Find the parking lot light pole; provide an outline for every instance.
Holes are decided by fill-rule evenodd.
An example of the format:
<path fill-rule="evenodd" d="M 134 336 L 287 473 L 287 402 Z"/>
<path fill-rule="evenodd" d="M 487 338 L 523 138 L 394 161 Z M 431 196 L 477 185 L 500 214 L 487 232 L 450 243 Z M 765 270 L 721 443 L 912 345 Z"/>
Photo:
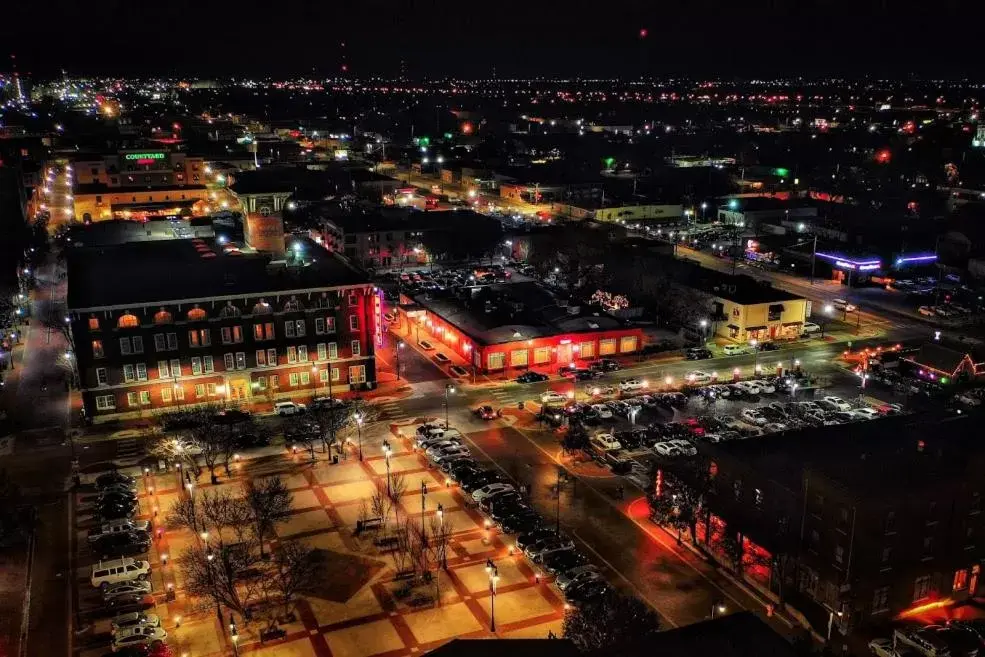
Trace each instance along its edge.
<path fill-rule="evenodd" d="M 230 635 L 232 642 L 234 651 L 234 655 L 239 656 L 238 647 L 238 638 L 239 640 L 238 630 L 232 615 L 230 615 L 230 620 L 229 624 L 230 630 Z"/>
<path fill-rule="evenodd" d="M 717 602 L 712 605 L 711 610 L 711 619 L 713 619 L 718 615 L 720 616 L 726 612 L 726 608 L 724 604 L 720 602 Z"/>
<path fill-rule="evenodd" d="M 491 559 L 487 559 L 486 566 L 486 570 L 489 580 L 489 588 L 491 597 L 490 606 L 490 633 L 496 633 L 495 616 L 495 604 L 496 590 L 499 577 L 497 568 Z"/>
<path fill-rule="evenodd" d="M 363 454 L 361 440 L 361 429 L 363 422 L 363 418 L 360 413 L 356 413 L 354 417 L 357 426 L 358 446 L 359 461 L 363 461 Z"/>
<path fill-rule="evenodd" d="M 397 379 L 399 379 L 401 370 L 400 357 L 400 353 L 405 345 L 404 340 L 398 339 L 396 343 L 395 354 L 396 367 L 396 371 Z"/>
<path fill-rule="evenodd" d="M 843 615 L 843 611 L 837 611 L 833 610 L 829 610 L 829 618 L 827 626 L 826 641 L 829 643 L 831 639 L 832 630 L 835 617 L 841 618 Z"/>
<path fill-rule="evenodd" d="M 445 387 L 444 401 L 446 421 L 445 426 L 446 429 L 450 428 L 449 413 L 449 395 L 455 392 L 454 386 L 450 384 L 446 384 Z"/>
<path fill-rule="evenodd" d="M 427 543 L 427 536 L 425 526 L 425 504 L 426 496 L 428 491 L 426 481 L 422 480 L 421 485 L 421 525 L 422 535 L 421 540 L 424 547 Z"/>
<path fill-rule="evenodd" d="M 447 538 L 444 533 L 444 511 L 443 506 L 440 502 L 437 506 L 437 514 L 439 521 L 439 545 L 441 552 L 442 566 L 447 572 Z"/>

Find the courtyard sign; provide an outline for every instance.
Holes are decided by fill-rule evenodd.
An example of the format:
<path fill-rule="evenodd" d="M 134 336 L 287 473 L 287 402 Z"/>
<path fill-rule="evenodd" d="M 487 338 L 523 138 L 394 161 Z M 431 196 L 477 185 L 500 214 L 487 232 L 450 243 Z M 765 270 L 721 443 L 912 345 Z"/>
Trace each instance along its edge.
<path fill-rule="evenodd" d="M 129 153 L 125 154 L 125 160 L 165 160 L 166 154 L 162 152 L 156 152 L 154 153 Z"/>

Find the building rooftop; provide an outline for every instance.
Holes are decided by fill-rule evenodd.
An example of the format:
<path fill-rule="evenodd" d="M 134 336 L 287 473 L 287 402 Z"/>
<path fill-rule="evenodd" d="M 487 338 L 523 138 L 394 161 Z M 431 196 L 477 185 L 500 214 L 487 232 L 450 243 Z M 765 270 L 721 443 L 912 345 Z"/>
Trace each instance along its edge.
<path fill-rule="evenodd" d="M 464 299 L 451 296 L 440 298 L 422 294 L 414 298 L 419 305 L 438 315 L 480 344 L 491 345 L 567 333 L 577 333 L 624 328 L 624 322 L 595 309 L 590 310 L 569 304 L 538 283 L 526 282 L 491 285 L 465 289 L 474 291 L 471 296 Z"/>
<path fill-rule="evenodd" d="M 168 185 L 126 186 L 110 186 L 103 183 L 78 183 L 73 186 L 73 191 L 75 195 L 92 194 L 125 194 L 130 193 L 137 195 L 143 192 L 152 192 L 156 193 L 170 191 L 178 192 L 193 191 L 203 191 L 207 189 L 206 185 L 200 184 Z"/>
<path fill-rule="evenodd" d="M 242 171 L 234 174 L 234 181 L 228 188 L 237 195 L 245 195 L 287 193 L 300 194 L 311 197 L 337 194 L 339 177 L 331 172 L 311 170 L 296 166 L 274 166 L 251 171 Z"/>
<path fill-rule="evenodd" d="M 685 283 L 689 286 L 713 295 L 744 305 L 798 300 L 804 298 L 795 294 L 773 287 L 767 283 L 759 281 L 747 275 L 731 275 L 693 265 L 687 269 Z"/>
<path fill-rule="evenodd" d="M 921 487 L 943 481 L 955 481 L 965 478 L 964 472 L 980 460 L 984 452 L 975 418 L 933 412 L 917 415 L 893 416 L 867 422 L 778 433 L 746 441 L 733 441 L 716 444 L 702 443 L 702 449 L 712 455 L 729 455 L 792 490 L 801 490 L 803 474 L 808 471 L 822 474 L 857 496 L 888 498 L 915 494 Z"/>
<path fill-rule="evenodd" d="M 327 289 L 368 283 L 366 276 L 339 257 L 329 253 L 309 240 L 303 240 L 305 253 L 310 254 L 301 265 L 272 260 L 270 255 L 256 253 L 228 254 L 212 240 L 159 240 L 100 247 L 71 249 L 68 253 L 68 308 L 74 310 L 161 303 L 318 289 Z M 203 257 L 196 244 L 204 244 L 216 255 Z"/>
<path fill-rule="evenodd" d="M 469 210 L 423 211 L 401 208 L 382 208 L 364 213 L 347 213 L 327 219 L 344 233 L 371 233 L 383 231 L 422 231 L 446 228 L 462 228 L 464 224 L 491 221 L 489 218 Z"/>

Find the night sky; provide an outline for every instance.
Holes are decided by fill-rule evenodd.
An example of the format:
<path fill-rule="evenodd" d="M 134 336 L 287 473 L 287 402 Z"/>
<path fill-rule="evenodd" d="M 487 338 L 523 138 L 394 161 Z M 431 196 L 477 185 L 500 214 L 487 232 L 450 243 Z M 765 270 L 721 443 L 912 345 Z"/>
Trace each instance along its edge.
<path fill-rule="evenodd" d="M 981 77 L 984 57 L 975 28 L 982 11 L 965 2 L 839 2 L 819 0 L 692 0 L 610 1 L 560 0 L 494 1 L 392 0 L 255 1 L 169 0 L 40 0 L 6 0 L 0 42 L 18 56 L 20 69 L 45 77 L 66 68 L 70 74 L 142 75 L 299 74 L 335 75 L 340 69 L 343 41 L 351 74 L 398 76 L 402 59 L 409 77 L 448 75 L 483 78 L 516 76 L 564 76 L 637 77 L 642 70 L 651 75 L 735 76 L 808 75 Z"/>

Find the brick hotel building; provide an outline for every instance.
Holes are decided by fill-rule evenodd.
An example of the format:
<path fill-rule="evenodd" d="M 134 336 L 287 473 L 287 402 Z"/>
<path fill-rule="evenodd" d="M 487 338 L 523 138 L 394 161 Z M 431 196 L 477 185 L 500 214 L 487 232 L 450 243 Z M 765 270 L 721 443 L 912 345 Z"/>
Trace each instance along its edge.
<path fill-rule="evenodd" d="M 311 242 L 299 239 L 283 260 L 261 253 L 247 253 L 201 240 L 166 240 L 97 248 L 80 248 L 69 253 L 69 315 L 85 412 L 96 422 L 210 403 L 245 405 L 291 399 L 302 401 L 316 395 L 341 394 L 375 386 L 374 352 L 379 340 L 381 299 L 365 275 Z"/>

